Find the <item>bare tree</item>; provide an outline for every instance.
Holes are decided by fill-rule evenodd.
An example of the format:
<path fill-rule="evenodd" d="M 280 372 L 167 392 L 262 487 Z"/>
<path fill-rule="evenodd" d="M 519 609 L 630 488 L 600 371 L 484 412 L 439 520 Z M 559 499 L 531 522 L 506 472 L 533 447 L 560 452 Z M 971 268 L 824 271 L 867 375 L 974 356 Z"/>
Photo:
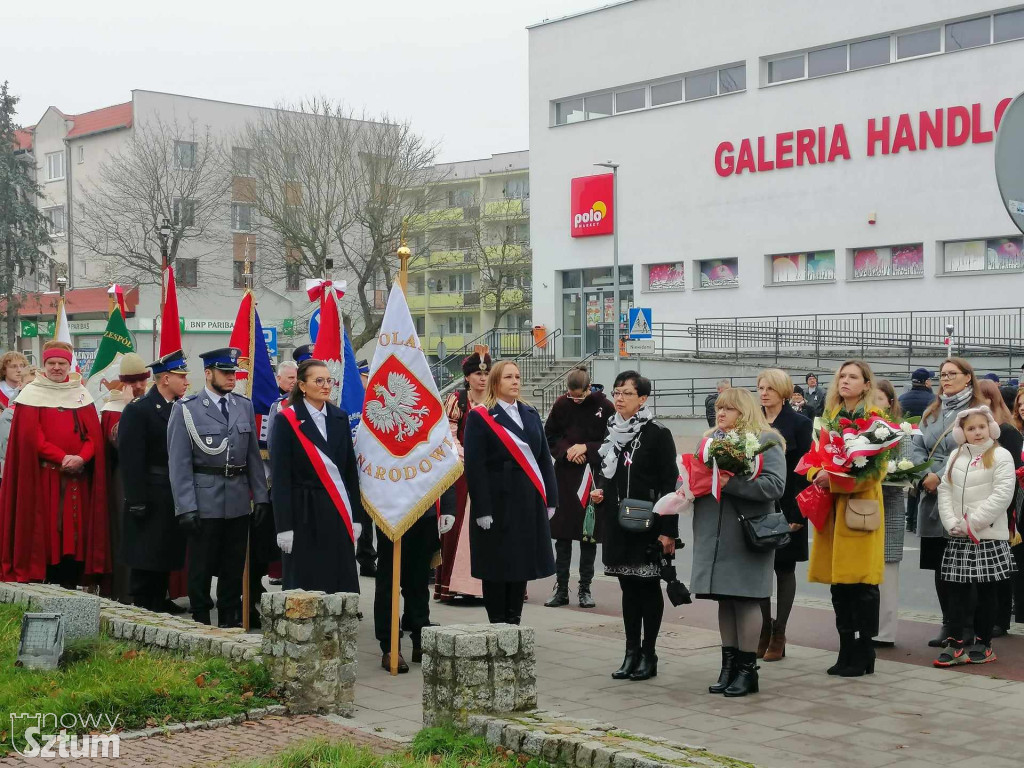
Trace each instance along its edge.
<path fill-rule="evenodd" d="M 497 328 L 504 317 L 510 313 L 530 308 L 532 300 L 532 292 L 529 286 L 532 272 L 532 254 L 528 239 L 529 217 L 526 200 L 512 197 L 505 197 L 499 200 L 486 202 L 479 209 L 479 215 L 471 221 L 470 237 L 472 246 L 467 253 L 467 260 L 477 264 L 480 271 L 480 297 L 483 308 L 494 311 L 492 328 Z"/>
<path fill-rule="evenodd" d="M 203 265 L 222 250 L 232 178 L 221 143 L 212 136 L 210 129 L 192 122 L 185 124 L 156 121 L 135 126 L 125 146 L 102 161 L 95 182 L 82 186 L 78 214 L 74 220 L 74 235 L 79 244 L 100 259 L 109 279 L 136 284 L 161 284 L 162 255 L 157 230 L 165 219 L 172 225 L 168 246 L 168 263 L 172 265 L 179 255 L 197 259 L 197 276 L 203 277 Z"/>

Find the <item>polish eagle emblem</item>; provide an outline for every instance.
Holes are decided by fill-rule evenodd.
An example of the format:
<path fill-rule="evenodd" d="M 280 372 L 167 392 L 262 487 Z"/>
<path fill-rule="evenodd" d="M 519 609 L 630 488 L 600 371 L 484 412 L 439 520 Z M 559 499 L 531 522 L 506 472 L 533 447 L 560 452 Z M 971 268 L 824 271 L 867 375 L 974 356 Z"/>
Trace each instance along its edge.
<path fill-rule="evenodd" d="M 387 378 L 387 385 L 376 383 L 372 391 L 381 399 L 370 400 L 366 405 L 365 417 L 380 431 L 386 433 L 397 430 L 394 436 L 399 443 L 416 434 L 423 424 L 423 418 L 430 413 L 427 407 L 415 407 L 422 397 L 411 380 L 401 373 L 391 372 Z"/>

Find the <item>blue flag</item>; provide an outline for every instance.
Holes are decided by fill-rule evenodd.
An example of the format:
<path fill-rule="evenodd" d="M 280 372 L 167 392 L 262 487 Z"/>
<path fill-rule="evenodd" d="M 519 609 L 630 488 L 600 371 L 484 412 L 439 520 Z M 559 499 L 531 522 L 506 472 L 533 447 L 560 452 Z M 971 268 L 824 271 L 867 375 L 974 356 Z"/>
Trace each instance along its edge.
<path fill-rule="evenodd" d="M 256 417 L 260 448 L 266 449 L 266 421 L 271 407 L 279 398 L 279 390 L 264 338 L 261 324 L 258 314 L 254 308 L 254 336 L 253 340 L 252 383 L 251 399 Z"/>
<path fill-rule="evenodd" d="M 361 419 L 365 396 L 365 390 L 359 373 L 354 351 L 348 334 L 343 329 L 343 373 L 341 389 L 340 406 L 348 415 L 353 438 L 355 437 L 356 430 Z"/>

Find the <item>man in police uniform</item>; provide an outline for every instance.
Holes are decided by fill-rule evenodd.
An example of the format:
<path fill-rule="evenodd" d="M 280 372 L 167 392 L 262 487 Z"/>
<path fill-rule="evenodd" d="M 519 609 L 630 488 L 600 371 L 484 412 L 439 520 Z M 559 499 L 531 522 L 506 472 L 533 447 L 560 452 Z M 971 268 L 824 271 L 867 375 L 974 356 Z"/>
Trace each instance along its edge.
<path fill-rule="evenodd" d="M 249 399 L 233 393 L 239 349 L 223 348 L 200 354 L 204 362 L 206 385 L 202 392 L 175 402 L 168 427 L 169 472 L 178 522 L 188 533 L 188 590 L 194 620 L 209 625 L 212 602 L 210 594 L 212 576 L 217 576 L 218 625 L 222 627 L 241 627 L 241 593 L 250 513 L 254 514 L 257 524 L 270 512 L 265 472 L 260 453 L 253 406 Z"/>
<path fill-rule="evenodd" d="M 165 610 L 170 573 L 184 566 L 186 536 L 176 520 L 168 468 L 167 436 L 169 420 L 174 403 L 186 393 L 188 385 L 187 362 L 182 351 L 178 350 L 150 363 L 155 383 L 145 395 L 136 398 L 125 406 L 118 425 L 117 444 L 124 491 L 124 512 L 119 560 L 130 568 L 128 589 L 134 604 L 156 612 Z"/>

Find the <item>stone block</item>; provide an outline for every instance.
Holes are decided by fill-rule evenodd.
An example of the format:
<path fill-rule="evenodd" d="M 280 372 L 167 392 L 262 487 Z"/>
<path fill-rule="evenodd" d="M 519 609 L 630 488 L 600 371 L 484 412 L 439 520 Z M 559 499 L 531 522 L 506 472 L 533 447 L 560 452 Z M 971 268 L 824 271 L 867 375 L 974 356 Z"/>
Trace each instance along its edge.
<path fill-rule="evenodd" d="M 592 764 L 593 768 L 612 768 L 614 756 L 622 750 L 616 747 L 602 746 L 595 750 Z"/>
<path fill-rule="evenodd" d="M 488 652 L 487 641 L 487 635 L 474 633 L 456 634 L 454 645 L 454 656 L 461 659 L 470 658 L 479 658 L 487 656 Z"/>
<path fill-rule="evenodd" d="M 533 757 L 540 757 L 544 741 L 546 734 L 542 731 L 528 731 L 523 739 L 522 743 L 521 752 L 526 755 Z"/>
<path fill-rule="evenodd" d="M 559 736 L 551 734 L 546 734 L 542 740 L 541 749 L 541 757 L 545 760 L 553 764 L 558 760 L 562 740 Z"/>
<path fill-rule="evenodd" d="M 312 638 L 314 630 L 314 625 L 312 622 L 304 621 L 302 622 L 293 622 L 288 625 L 287 632 L 287 637 L 291 640 L 297 643 L 304 643 L 308 641 Z"/>
<path fill-rule="evenodd" d="M 455 674 L 455 681 L 457 685 L 472 687 L 483 686 L 488 684 L 490 677 L 489 663 L 486 659 L 467 658 L 469 659 L 460 659 L 454 664 Z"/>
<path fill-rule="evenodd" d="M 603 748 L 599 742 L 585 742 L 578 745 L 575 756 L 574 762 L 575 768 L 594 768 L 594 761 L 597 751 Z"/>
<path fill-rule="evenodd" d="M 436 638 L 436 654 L 443 657 L 451 657 L 455 655 L 455 633 L 451 631 L 452 627 L 446 628 L 441 628 L 437 631 Z"/>
<path fill-rule="evenodd" d="M 515 656 L 519 650 L 519 645 L 520 633 L 516 628 L 509 627 L 507 628 L 502 628 L 497 631 L 497 645 L 502 654 L 509 657 Z"/>
<path fill-rule="evenodd" d="M 425 655 L 429 653 L 432 655 L 436 649 L 437 637 L 436 629 L 433 627 L 427 627 L 422 629 L 421 636 L 421 647 Z"/>
<path fill-rule="evenodd" d="M 503 737 L 503 743 L 506 748 L 516 752 L 521 751 L 523 741 L 529 729 L 521 725 L 512 723 L 505 726 Z"/>
<path fill-rule="evenodd" d="M 489 719 L 486 726 L 485 737 L 488 743 L 493 746 L 501 746 L 503 742 L 503 733 L 505 725 L 503 721 L 495 719 Z"/>
<path fill-rule="evenodd" d="M 321 613 L 323 607 L 322 592 L 308 592 L 297 590 L 288 592 L 286 597 L 284 614 L 285 618 L 293 620 L 298 619 L 313 619 Z"/>

